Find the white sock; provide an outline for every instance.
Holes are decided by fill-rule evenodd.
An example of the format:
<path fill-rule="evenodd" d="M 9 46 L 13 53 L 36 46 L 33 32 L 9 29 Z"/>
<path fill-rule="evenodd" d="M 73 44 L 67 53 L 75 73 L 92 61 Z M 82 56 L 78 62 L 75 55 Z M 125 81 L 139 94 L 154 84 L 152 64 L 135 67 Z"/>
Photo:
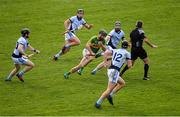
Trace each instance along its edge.
<path fill-rule="evenodd" d="M 59 57 L 60 57 L 60 56 L 62 52 L 61 50 L 60 52 L 59 52 L 54 56 Z"/>
<path fill-rule="evenodd" d="M 115 93 L 113 90 L 110 94 L 111 98 L 112 97 L 116 94 Z"/>
<path fill-rule="evenodd" d="M 12 79 L 12 75 L 10 73 L 7 78 L 7 80 L 11 80 Z"/>
<path fill-rule="evenodd" d="M 103 102 L 103 99 L 99 98 L 97 102 L 95 103 L 100 104 Z"/>
<path fill-rule="evenodd" d="M 98 68 L 95 68 L 93 71 L 97 72 L 98 70 Z"/>

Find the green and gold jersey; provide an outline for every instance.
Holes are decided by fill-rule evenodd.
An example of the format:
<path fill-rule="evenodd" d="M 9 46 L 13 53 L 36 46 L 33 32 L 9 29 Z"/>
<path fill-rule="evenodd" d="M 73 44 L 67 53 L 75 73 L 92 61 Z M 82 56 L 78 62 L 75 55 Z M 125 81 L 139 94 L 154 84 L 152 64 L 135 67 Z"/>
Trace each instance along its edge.
<path fill-rule="evenodd" d="M 92 45 L 90 47 L 93 52 L 95 53 L 99 52 L 98 51 L 101 47 L 101 42 L 104 46 L 106 43 L 105 39 L 99 40 L 97 36 L 95 36 L 91 37 L 91 38 L 88 42 Z"/>

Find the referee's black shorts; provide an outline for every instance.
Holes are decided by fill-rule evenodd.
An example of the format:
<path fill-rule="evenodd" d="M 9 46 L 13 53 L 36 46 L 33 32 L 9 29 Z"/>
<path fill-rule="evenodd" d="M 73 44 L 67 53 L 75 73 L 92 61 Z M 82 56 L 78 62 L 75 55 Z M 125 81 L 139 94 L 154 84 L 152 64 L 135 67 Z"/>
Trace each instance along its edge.
<path fill-rule="evenodd" d="M 139 47 L 141 48 L 131 48 L 131 60 L 135 60 L 139 57 L 141 58 L 139 59 L 143 59 L 147 58 L 147 52 L 143 49 L 145 48 Z"/>

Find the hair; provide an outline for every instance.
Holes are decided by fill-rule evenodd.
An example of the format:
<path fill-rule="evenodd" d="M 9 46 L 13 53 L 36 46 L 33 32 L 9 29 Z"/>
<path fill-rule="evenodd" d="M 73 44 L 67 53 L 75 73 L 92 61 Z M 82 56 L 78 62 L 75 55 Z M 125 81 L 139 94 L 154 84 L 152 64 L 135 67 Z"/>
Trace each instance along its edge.
<path fill-rule="evenodd" d="M 102 36 L 107 36 L 107 31 L 103 29 L 102 28 L 99 32 L 99 34 L 104 35 Z"/>
<path fill-rule="evenodd" d="M 21 30 L 21 34 L 24 38 L 25 35 L 30 33 L 30 30 L 28 28 L 24 28 Z"/>
<path fill-rule="evenodd" d="M 142 28 L 143 22 L 141 21 L 137 21 L 136 24 L 137 29 L 138 28 Z"/>

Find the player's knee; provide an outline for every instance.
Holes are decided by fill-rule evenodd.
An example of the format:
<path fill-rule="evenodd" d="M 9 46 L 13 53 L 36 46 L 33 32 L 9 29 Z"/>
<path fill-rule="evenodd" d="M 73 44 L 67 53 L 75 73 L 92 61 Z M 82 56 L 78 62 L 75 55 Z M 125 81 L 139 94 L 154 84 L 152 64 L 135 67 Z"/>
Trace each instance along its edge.
<path fill-rule="evenodd" d="M 125 87 L 126 83 L 124 82 L 122 82 L 121 85 L 123 87 Z"/>
<path fill-rule="evenodd" d="M 149 64 L 149 62 L 147 61 L 145 61 L 144 64 Z"/>
<path fill-rule="evenodd" d="M 33 62 L 30 66 L 31 68 L 35 67 L 35 64 Z"/>
<path fill-rule="evenodd" d="M 16 69 L 16 72 L 20 70 L 20 67 L 16 67 L 15 71 Z"/>
<path fill-rule="evenodd" d="M 142 61 L 144 61 L 144 64 L 149 64 L 149 62 L 148 58 L 146 58 Z"/>
<path fill-rule="evenodd" d="M 80 64 L 79 63 L 78 68 L 84 67 L 84 64 Z"/>
<path fill-rule="evenodd" d="M 125 81 L 122 81 L 118 83 L 119 88 L 120 87 L 124 87 L 126 85 Z"/>
<path fill-rule="evenodd" d="M 80 45 L 81 41 L 80 43 L 80 40 L 77 40 L 76 43 L 76 45 Z"/>

